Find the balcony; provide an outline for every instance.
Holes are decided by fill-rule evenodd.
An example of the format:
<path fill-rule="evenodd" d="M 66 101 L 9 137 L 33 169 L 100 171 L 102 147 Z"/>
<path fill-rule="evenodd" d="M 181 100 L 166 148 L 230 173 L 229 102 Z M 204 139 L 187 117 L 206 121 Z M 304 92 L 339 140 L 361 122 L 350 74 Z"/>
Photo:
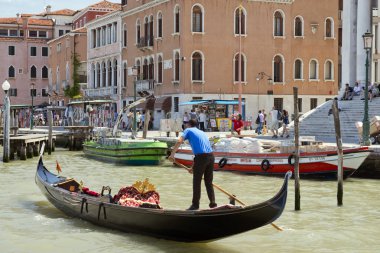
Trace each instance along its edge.
<path fill-rule="evenodd" d="M 153 36 L 149 36 L 147 37 L 140 37 L 140 39 L 136 47 L 142 51 L 153 51 L 154 39 L 154 37 Z"/>
<path fill-rule="evenodd" d="M 92 97 L 99 97 L 110 96 L 117 95 L 117 87 L 100 87 L 102 88 L 98 88 L 84 89 L 85 96 Z"/>
<path fill-rule="evenodd" d="M 155 82 L 155 80 L 153 79 L 149 79 L 147 80 L 137 80 L 136 83 L 136 91 L 139 92 L 146 91 L 152 93 L 154 92 Z"/>

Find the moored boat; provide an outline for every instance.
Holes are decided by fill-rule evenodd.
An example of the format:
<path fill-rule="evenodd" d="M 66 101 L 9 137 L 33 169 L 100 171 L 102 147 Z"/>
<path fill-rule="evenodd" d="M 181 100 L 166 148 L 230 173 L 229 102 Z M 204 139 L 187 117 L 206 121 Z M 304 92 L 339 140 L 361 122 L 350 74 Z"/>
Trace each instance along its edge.
<path fill-rule="evenodd" d="M 167 154 L 167 144 L 156 140 L 140 139 L 107 138 L 102 138 L 97 141 L 88 141 L 83 144 L 83 151 L 85 155 L 98 160 L 107 161 L 130 165 L 159 165 Z"/>
<path fill-rule="evenodd" d="M 278 142 L 270 141 L 262 141 L 262 145 L 266 145 L 268 148 L 253 148 L 250 146 L 248 152 L 242 146 L 230 147 L 228 152 L 222 150 L 220 151 L 214 147 L 215 162 L 214 167 L 215 170 L 231 171 L 264 175 L 283 175 L 288 171 L 294 171 L 294 150 L 289 147 L 282 147 L 278 146 L 277 150 L 273 147 L 276 145 L 282 145 Z M 338 163 L 338 156 L 336 147 L 328 146 L 318 143 L 318 145 L 305 145 L 301 147 L 299 163 L 299 174 L 305 177 L 309 177 L 336 178 Z M 355 172 L 372 151 L 366 147 L 347 147 L 343 149 L 343 170 L 344 178 L 346 178 Z M 176 161 L 187 166 L 192 166 L 194 155 L 189 147 L 184 146 L 179 149 L 175 155 Z M 260 142 L 259 140 L 255 140 L 246 145 L 257 145 L 255 142 Z M 271 146 L 270 143 L 276 143 Z"/>
<path fill-rule="evenodd" d="M 75 180 L 55 175 L 45 168 L 41 157 L 38 163 L 35 179 L 36 184 L 47 199 L 57 208 L 69 215 L 89 221 L 95 224 L 127 232 L 142 234 L 159 238 L 189 242 L 215 240 L 245 232 L 272 223 L 282 214 L 286 204 L 288 183 L 291 173 L 286 174 L 284 182 L 279 192 L 273 198 L 261 203 L 243 207 L 228 205 L 210 209 L 193 211 L 181 210 L 169 210 L 156 207 L 152 208 L 123 206 L 115 202 L 116 195 L 112 197 L 109 189 L 109 194 L 101 194 L 85 192 Z"/>

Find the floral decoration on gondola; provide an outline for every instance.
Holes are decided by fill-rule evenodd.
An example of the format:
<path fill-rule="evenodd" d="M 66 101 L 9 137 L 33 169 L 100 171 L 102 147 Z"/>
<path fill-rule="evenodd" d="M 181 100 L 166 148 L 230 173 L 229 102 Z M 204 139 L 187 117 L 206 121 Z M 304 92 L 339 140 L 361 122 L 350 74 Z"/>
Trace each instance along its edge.
<path fill-rule="evenodd" d="M 154 185 L 150 183 L 148 177 L 143 181 L 137 181 L 131 186 L 121 188 L 118 193 L 113 198 L 114 202 L 120 204 L 118 205 L 134 207 L 153 208 L 161 209 L 160 205 L 160 198 L 159 194 L 156 190 Z"/>

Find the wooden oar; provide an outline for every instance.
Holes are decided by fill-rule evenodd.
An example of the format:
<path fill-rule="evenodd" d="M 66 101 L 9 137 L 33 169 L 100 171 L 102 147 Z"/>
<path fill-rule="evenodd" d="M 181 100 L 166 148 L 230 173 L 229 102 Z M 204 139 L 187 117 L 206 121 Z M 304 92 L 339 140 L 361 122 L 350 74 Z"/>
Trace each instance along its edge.
<path fill-rule="evenodd" d="M 244 207 L 247 205 L 241 201 L 235 196 L 224 190 L 224 189 L 217 185 L 213 183 L 212 182 L 213 187 L 214 187 L 225 194 L 231 198 L 235 200 L 239 203 Z M 190 173 L 192 173 L 192 170 L 183 164 L 180 163 L 175 160 L 173 160 L 173 164 L 174 163 L 179 166 L 185 169 Z M 283 229 L 282 229 L 278 226 L 273 223 L 270 224 L 275 228 L 280 231 L 283 231 Z"/>

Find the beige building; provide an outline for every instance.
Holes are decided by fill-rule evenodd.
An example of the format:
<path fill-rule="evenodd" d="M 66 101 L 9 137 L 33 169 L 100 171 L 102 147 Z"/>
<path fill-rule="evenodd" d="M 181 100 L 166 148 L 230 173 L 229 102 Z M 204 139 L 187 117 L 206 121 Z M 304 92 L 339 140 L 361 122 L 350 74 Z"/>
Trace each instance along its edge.
<path fill-rule="evenodd" d="M 238 0 L 157 0 L 153 1 L 122 1 L 122 58 L 124 67 L 120 68 L 122 81 L 128 86 L 122 96 L 126 100 L 131 100 L 133 95 L 133 76 L 127 76 L 132 65 L 138 68 L 138 76 L 137 89 L 152 91 L 157 97 L 167 95 L 172 96 L 172 113 L 180 113 L 191 108 L 179 104 L 195 99 L 220 99 L 231 100 L 239 98 L 239 85 L 244 102 L 243 111 L 247 119 L 257 113 L 258 109 L 264 108 L 268 110 L 274 105 L 293 112 L 293 87 L 298 87 L 301 106 L 301 112 L 305 112 L 337 95 L 338 89 L 338 0 L 322 0 L 318 1 L 300 0 L 253 0 L 243 1 L 241 7 Z"/>

